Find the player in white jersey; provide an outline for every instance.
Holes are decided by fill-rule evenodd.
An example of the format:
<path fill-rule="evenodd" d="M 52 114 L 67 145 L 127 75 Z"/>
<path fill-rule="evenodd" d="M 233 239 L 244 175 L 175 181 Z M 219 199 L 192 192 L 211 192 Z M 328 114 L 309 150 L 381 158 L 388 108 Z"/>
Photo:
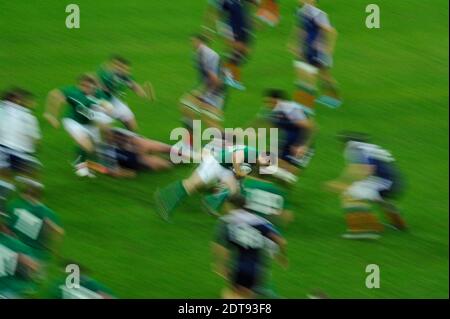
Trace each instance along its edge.
<path fill-rule="evenodd" d="M 37 144 L 41 137 L 38 120 L 33 114 L 32 110 L 35 104 L 33 95 L 27 91 L 19 88 L 15 88 L 6 92 L 0 102 L 0 212 L 4 209 L 3 205 L 10 193 L 15 190 L 14 182 L 14 178 L 18 176 L 35 177 L 40 163 L 35 157 Z"/>
<path fill-rule="evenodd" d="M 347 167 L 339 178 L 326 184 L 331 189 L 341 193 L 343 209 L 346 213 L 347 231 L 342 237 L 350 239 L 376 239 L 383 230 L 383 226 L 373 211 L 372 204 L 378 204 L 385 214 L 391 226 L 399 230 L 407 229 L 406 223 L 393 201 L 403 190 L 403 182 L 400 174 L 394 163 L 395 161 L 390 152 L 377 145 L 369 143 L 366 136 L 355 133 L 343 133 L 342 137 L 345 143 L 345 150 L 344 155 L 347 162 Z"/>

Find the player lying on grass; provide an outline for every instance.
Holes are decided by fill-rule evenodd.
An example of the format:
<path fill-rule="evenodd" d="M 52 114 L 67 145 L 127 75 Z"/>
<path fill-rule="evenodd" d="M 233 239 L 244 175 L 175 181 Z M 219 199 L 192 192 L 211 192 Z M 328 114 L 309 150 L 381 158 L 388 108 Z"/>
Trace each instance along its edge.
<path fill-rule="evenodd" d="M 64 128 L 75 142 L 77 146 L 77 157 L 75 163 L 75 171 L 77 176 L 84 177 L 94 177 L 87 164 L 88 159 L 95 156 L 95 146 L 100 140 L 100 132 L 101 128 L 110 124 L 113 119 L 106 114 L 112 114 L 114 107 L 107 101 L 108 97 L 99 89 L 96 78 L 88 74 L 84 74 L 79 78 L 77 86 L 70 86 L 52 90 L 48 95 L 46 109 L 44 116 L 54 128 L 60 128 L 60 122 L 59 117 L 61 110 L 65 105 L 69 106 L 66 112 L 63 116 L 62 123 Z"/>
<path fill-rule="evenodd" d="M 316 101 L 331 107 L 339 107 L 341 104 L 336 82 L 333 78 L 330 71 L 333 65 L 333 56 L 337 35 L 335 28 L 331 26 L 327 14 L 318 8 L 316 0 L 300 0 L 301 7 L 298 11 L 298 24 L 295 28 L 290 45 L 290 50 L 294 52 L 297 60 L 294 64 L 297 74 L 297 91 L 295 100 L 301 104 L 310 108 L 314 107 L 318 90 L 318 82 L 321 82 L 323 89 L 323 94 Z"/>
<path fill-rule="evenodd" d="M 46 261 L 50 258 L 51 254 L 56 252 L 60 245 L 64 232 L 58 217 L 54 212 L 41 202 L 42 191 L 44 186 L 41 184 L 28 178 L 21 177 L 18 182 L 19 196 L 8 202 L 6 213 L 4 217 L 4 227 L 3 231 L 19 240 L 23 243 L 30 247 L 34 254 L 39 260 Z"/>
<path fill-rule="evenodd" d="M 41 268 L 42 265 L 38 258 L 34 255 L 32 249 L 17 239 L 0 232 L 0 299 L 23 299 L 35 294 L 38 286 L 38 282 L 42 275 Z"/>
<path fill-rule="evenodd" d="M 135 131 L 137 128 L 137 123 L 134 115 L 127 104 L 122 101 L 122 97 L 125 93 L 126 89 L 130 89 L 138 95 L 138 96 L 151 101 L 155 99 L 153 88 L 149 81 L 142 86 L 134 80 L 131 75 L 131 63 L 123 57 L 116 55 L 114 55 L 106 62 L 100 68 L 97 73 L 97 76 L 101 87 L 108 99 L 114 107 L 111 116 L 121 122 L 130 130 Z"/>
<path fill-rule="evenodd" d="M 311 110 L 287 99 L 287 95 L 283 90 L 271 89 L 265 92 L 264 102 L 269 111 L 266 116 L 273 126 L 277 127 L 281 132 L 280 139 L 279 157 L 280 159 L 279 163 L 280 168 L 285 169 L 294 175 L 298 175 L 301 169 L 305 169 L 314 153 L 313 143 L 315 124 L 311 116 L 313 114 Z"/>
<path fill-rule="evenodd" d="M 399 230 L 405 230 L 407 226 L 393 200 L 397 197 L 402 189 L 402 182 L 398 170 L 394 164 L 395 160 L 388 151 L 374 144 L 369 144 L 367 136 L 357 133 L 345 133 L 340 134 L 345 144 L 345 150 L 344 155 L 348 163 L 340 178 L 326 183 L 329 189 L 341 193 L 342 206 L 346 214 L 347 231 L 342 237 L 350 239 L 374 239 L 378 238 L 383 229 L 383 225 L 373 211 L 373 204 L 378 204 L 385 214 L 391 226 Z"/>
<path fill-rule="evenodd" d="M 269 221 L 246 210 L 246 201 L 244 197 L 240 195 L 234 195 L 229 200 L 231 204 L 232 208 L 226 215 L 220 218 L 217 228 L 215 238 L 212 243 L 212 247 L 214 258 L 213 271 L 230 282 L 230 287 L 223 290 L 222 297 L 226 299 L 242 299 L 255 298 L 258 294 L 258 289 L 263 285 L 262 280 L 268 267 L 267 255 L 269 250 L 281 264 L 282 266 L 287 267 L 286 247 L 287 242 Z"/>
<path fill-rule="evenodd" d="M 97 149 L 98 157 L 98 162 L 88 164 L 94 170 L 117 177 L 134 177 L 138 171 L 146 170 L 157 171 L 168 169 L 172 167 L 172 163 L 156 154 L 170 154 L 171 150 L 171 146 L 157 141 L 145 138 L 125 129 L 115 128 L 108 128 L 103 131 L 104 143 L 101 143 Z"/>
<path fill-rule="evenodd" d="M 208 41 L 203 35 L 196 35 L 192 37 L 192 41 L 196 56 L 197 68 L 199 79 L 199 83 L 197 88 L 184 95 L 180 100 L 181 111 L 183 118 L 183 123 L 191 134 L 190 140 L 183 142 L 190 147 L 192 138 L 193 120 L 201 120 L 207 126 L 222 129 L 223 111 L 226 93 L 225 87 L 223 81 L 223 71 L 221 67 L 220 58 L 219 54 L 208 46 Z"/>
<path fill-rule="evenodd" d="M 172 212 L 182 200 L 204 189 L 221 184 L 231 196 L 239 191 L 238 179 L 245 177 L 250 171 L 258 166 L 268 165 L 270 161 L 270 157 L 265 154 L 258 154 L 257 150 L 251 147 L 244 145 L 233 145 L 226 146 L 213 154 L 211 151 L 205 148 L 202 153 L 201 163 L 195 170 L 191 176 L 181 181 L 175 182 L 164 188 L 157 190 L 154 196 L 158 212 L 166 221 L 169 220 Z"/>
<path fill-rule="evenodd" d="M 35 104 L 34 99 L 31 93 L 20 88 L 15 88 L 9 90 L 4 93 L 0 102 L 0 213 L 4 212 L 5 207 L 5 203 L 9 196 L 15 189 L 15 178 L 18 176 L 24 176 L 32 178 L 36 178 L 41 165 L 35 156 L 37 145 L 41 137 L 38 121 L 33 114 L 33 109 Z"/>

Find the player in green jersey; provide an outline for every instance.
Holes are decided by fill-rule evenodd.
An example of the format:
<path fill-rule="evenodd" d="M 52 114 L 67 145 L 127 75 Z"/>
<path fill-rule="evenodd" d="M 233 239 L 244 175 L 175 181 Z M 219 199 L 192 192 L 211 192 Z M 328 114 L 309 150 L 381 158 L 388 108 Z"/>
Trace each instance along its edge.
<path fill-rule="evenodd" d="M 253 166 L 267 165 L 270 161 L 268 154 L 259 154 L 256 149 L 245 145 L 230 145 L 213 154 L 210 150 L 204 149 L 201 162 L 191 176 L 181 181 L 177 181 L 162 189 L 158 190 L 155 194 L 155 199 L 158 211 L 165 220 L 169 220 L 170 214 L 183 199 L 207 187 L 219 184 L 223 184 L 227 192 L 231 195 L 237 193 L 239 189 L 238 179 L 245 177 L 251 170 Z"/>
<path fill-rule="evenodd" d="M 56 251 L 64 233 L 61 223 L 57 215 L 50 209 L 40 201 L 43 189 L 43 185 L 37 182 L 27 178 L 21 178 L 18 185 L 19 193 L 18 197 L 8 202 L 5 220 L 6 231 L 32 249 L 35 256 L 46 261 L 50 256 L 50 254 Z"/>
<path fill-rule="evenodd" d="M 33 254 L 32 249 L 17 239 L 0 232 L 0 299 L 20 299 L 34 293 L 36 288 L 36 282 L 39 278 L 41 265 L 37 258 Z"/>
<path fill-rule="evenodd" d="M 108 115 L 112 114 L 114 107 L 107 101 L 108 97 L 99 89 L 98 83 L 94 77 L 88 74 L 84 74 L 79 78 L 78 85 L 53 90 L 48 94 L 46 109 L 44 116 L 54 128 L 60 128 L 59 114 L 62 107 L 67 104 L 69 106 L 66 113 L 63 117 L 62 123 L 65 129 L 76 143 L 78 147 L 78 155 L 75 166 L 77 175 L 83 177 L 87 176 L 91 177 L 95 176 L 89 170 L 87 163 L 88 157 L 93 155 L 95 148 L 95 144 L 100 141 L 100 128 L 111 123 L 113 119 Z"/>
<path fill-rule="evenodd" d="M 120 121 L 130 130 L 135 131 L 137 127 L 135 116 L 128 106 L 121 100 L 121 96 L 124 95 L 126 90 L 130 89 L 140 97 L 150 100 L 154 100 L 154 91 L 150 82 L 147 82 L 142 86 L 133 79 L 131 75 L 131 63 L 123 57 L 114 55 L 97 71 L 97 75 L 101 88 L 108 97 L 109 100 L 114 107 L 111 116 Z"/>
<path fill-rule="evenodd" d="M 251 212 L 266 218 L 272 222 L 285 225 L 293 221 L 293 216 L 292 212 L 289 208 L 289 204 L 287 200 L 286 192 L 280 187 L 274 183 L 257 177 L 248 176 L 240 182 L 240 193 L 246 197 L 246 209 Z M 228 193 L 225 189 L 204 197 L 203 202 L 207 211 L 214 215 L 220 215 L 223 210 L 223 207 L 228 197 Z"/>

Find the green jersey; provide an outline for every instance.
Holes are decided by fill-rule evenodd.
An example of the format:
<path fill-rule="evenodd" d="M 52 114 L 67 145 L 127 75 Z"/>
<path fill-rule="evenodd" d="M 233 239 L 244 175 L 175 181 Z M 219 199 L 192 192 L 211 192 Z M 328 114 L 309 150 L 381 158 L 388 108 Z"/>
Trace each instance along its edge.
<path fill-rule="evenodd" d="M 278 215 L 286 208 L 286 194 L 282 189 L 273 183 L 267 181 L 251 178 L 246 178 L 241 185 L 242 192 L 246 199 L 246 209 L 260 215 L 267 217 L 267 216 Z"/>
<path fill-rule="evenodd" d="M 122 76 L 115 73 L 105 68 L 101 68 L 97 71 L 97 75 L 101 83 L 107 90 L 106 94 L 110 97 L 113 95 L 118 95 L 123 94 L 125 90 L 132 87 L 133 81 L 132 77 L 128 76 Z"/>
<path fill-rule="evenodd" d="M 233 157 L 235 153 L 243 151 L 244 155 L 244 159 L 243 163 L 245 163 L 253 165 L 257 163 L 258 157 L 258 153 L 257 149 L 249 146 L 243 145 L 232 145 L 234 146 L 229 146 L 222 149 L 218 151 L 215 155 L 216 160 L 223 166 L 227 168 L 232 168 L 233 164 Z"/>
<path fill-rule="evenodd" d="M 20 197 L 8 203 L 7 212 L 9 217 L 7 225 L 19 240 L 35 250 L 35 254 L 45 258 L 51 240 L 47 233 L 46 220 L 61 227 L 61 223 L 55 213 L 51 209 L 40 203 L 34 203 L 21 197 Z"/>
<path fill-rule="evenodd" d="M 76 86 L 71 86 L 60 89 L 65 97 L 67 102 L 70 106 L 66 114 L 66 117 L 70 118 L 81 124 L 90 124 L 94 117 L 95 108 L 99 103 L 103 99 L 107 99 L 107 97 L 102 91 L 98 90 L 95 96 L 89 96 L 84 93 Z"/>
<path fill-rule="evenodd" d="M 18 273 L 19 263 L 19 256 L 22 254 L 34 258 L 31 248 L 18 240 L 0 232 L 0 299 L 5 298 L 20 298 L 22 294 L 34 288 L 34 282 L 30 280 L 22 278 Z"/>

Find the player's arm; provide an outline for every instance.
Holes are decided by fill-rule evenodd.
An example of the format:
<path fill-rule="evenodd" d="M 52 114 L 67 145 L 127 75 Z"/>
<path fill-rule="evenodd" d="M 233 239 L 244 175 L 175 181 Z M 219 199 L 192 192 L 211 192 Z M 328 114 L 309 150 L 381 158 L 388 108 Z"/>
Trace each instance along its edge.
<path fill-rule="evenodd" d="M 58 89 L 53 89 L 55 90 L 50 91 L 47 97 L 46 104 L 46 108 L 44 113 L 44 117 L 53 127 L 58 128 L 60 125 L 59 120 L 59 116 L 61 109 L 66 103 L 66 98 L 62 91 Z"/>
<path fill-rule="evenodd" d="M 130 85 L 131 90 L 137 94 L 135 95 L 137 95 L 142 98 L 149 98 L 149 97 L 147 93 L 142 86 L 138 83 L 134 81 L 131 81 L 129 85 Z"/>
<path fill-rule="evenodd" d="M 342 173 L 337 179 L 330 181 L 326 183 L 327 188 L 331 191 L 335 191 L 340 192 L 345 191 L 353 182 L 357 181 L 362 180 L 372 175 L 374 168 L 373 166 L 368 164 L 362 163 L 349 163 L 346 167 Z"/>
<path fill-rule="evenodd" d="M 338 34 L 336 29 L 331 25 L 328 19 L 328 16 L 324 13 L 318 17 L 317 21 L 325 40 L 325 50 L 327 54 L 332 55 L 334 51 Z"/>
<path fill-rule="evenodd" d="M 233 168 L 235 173 L 238 178 L 245 177 L 246 175 L 246 173 L 241 170 L 241 165 L 244 163 L 245 157 L 244 151 L 240 150 L 235 152 L 234 152 L 232 156 L 232 160 Z"/>

